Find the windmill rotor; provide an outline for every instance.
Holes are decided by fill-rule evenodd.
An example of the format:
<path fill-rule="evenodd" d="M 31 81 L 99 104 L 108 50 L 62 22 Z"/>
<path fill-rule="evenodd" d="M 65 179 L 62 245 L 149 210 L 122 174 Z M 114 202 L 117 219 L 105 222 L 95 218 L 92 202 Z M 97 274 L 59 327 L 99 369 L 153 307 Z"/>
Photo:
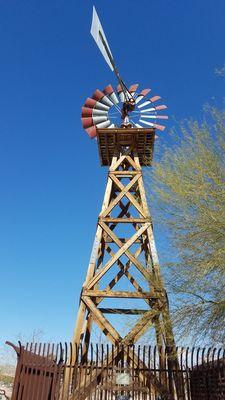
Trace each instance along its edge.
<path fill-rule="evenodd" d="M 95 137 L 97 133 L 97 128 L 112 128 L 124 126 L 127 123 L 134 127 L 141 128 L 148 126 L 163 131 L 166 127 L 157 121 L 169 119 L 167 115 L 163 115 L 159 113 L 168 107 L 164 104 L 156 105 L 155 103 L 159 101 L 162 98 L 158 95 L 144 100 L 150 91 L 150 89 L 144 89 L 140 92 L 137 91 L 139 84 L 132 84 L 130 88 L 135 104 L 135 109 L 129 110 L 129 120 L 126 122 L 126 116 L 124 110 L 124 100 L 123 93 L 119 84 L 116 91 L 113 89 L 112 85 L 107 85 L 101 92 L 98 88 L 91 97 L 87 98 L 82 109 L 82 123 L 85 130 L 86 130 L 90 137 Z M 121 123 L 121 118 L 123 122 Z M 125 124 L 123 124 L 125 119 Z"/>

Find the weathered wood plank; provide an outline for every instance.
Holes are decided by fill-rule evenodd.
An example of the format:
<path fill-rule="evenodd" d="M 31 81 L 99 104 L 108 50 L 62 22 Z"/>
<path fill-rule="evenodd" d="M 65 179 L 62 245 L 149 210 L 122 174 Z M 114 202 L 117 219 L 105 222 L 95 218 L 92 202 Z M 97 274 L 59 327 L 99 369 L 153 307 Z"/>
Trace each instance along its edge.
<path fill-rule="evenodd" d="M 115 242 L 108 236 L 105 239 L 105 243 L 107 244 Z M 120 243 L 126 243 L 129 239 L 130 238 L 120 238 L 118 239 L 122 242 Z M 142 244 L 142 240 L 141 239 L 137 239 L 134 243 L 138 244 Z M 112 227 L 110 224 L 110 229 L 112 229 Z M 103 220 L 104 222 L 104 219 Z"/>
<path fill-rule="evenodd" d="M 131 309 L 113 308 L 99 308 L 99 311 L 106 314 L 117 314 L 134 315 L 141 315 L 149 311 L 150 310 L 135 309 Z"/>
<path fill-rule="evenodd" d="M 140 172 L 139 171 L 135 171 L 123 170 L 124 171 L 119 170 L 119 171 L 117 170 L 115 171 L 111 171 L 109 172 L 109 176 L 113 175 L 118 176 L 122 176 L 128 178 L 126 177 L 131 177 L 138 174 L 140 175 Z"/>
<path fill-rule="evenodd" d="M 148 218 L 135 218 L 131 217 L 127 218 L 120 218 L 104 217 L 105 218 L 99 217 L 99 220 L 105 222 L 109 223 L 110 222 L 118 224 L 119 223 L 136 223 L 134 224 L 141 223 L 146 223 L 150 222 L 150 219 Z"/>
<path fill-rule="evenodd" d="M 99 290 L 93 289 L 95 290 L 84 289 L 82 293 L 82 299 L 84 295 L 85 296 L 94 297 L 113 298 L 127 298 L 146 299 L 155 299 L 159 297 L 153 294 L 154 293 L 146 292 L 140 292 L 120 291 Z"/>

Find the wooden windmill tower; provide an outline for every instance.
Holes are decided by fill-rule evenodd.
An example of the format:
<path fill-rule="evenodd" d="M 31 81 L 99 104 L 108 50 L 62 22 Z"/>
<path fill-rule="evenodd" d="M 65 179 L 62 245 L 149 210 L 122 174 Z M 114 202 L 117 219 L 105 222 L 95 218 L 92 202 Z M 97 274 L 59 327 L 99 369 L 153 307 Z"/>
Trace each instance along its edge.
<path fill-rule="evenodd" d="M 166 105 L 156 105 L 161 96 L 149 96 L 150 89 L 138 90 L 138 84 L 133 84 L 128 88 L 121 78 L 117 69 L 99 19 L 94 8 L 91 33 L 110 68 L 114 71 L 119 82 L 116 91 L 110 84 L 101 91 L 97 89 L 91 97 L 86 99 L 82 112 L 82 123 L 90 138 L 97 138 L 98 147 L 101 165 L 109 167 L 106 189 L 101 211 L 98 217 L 96 234 L 85 281 L 82 288 L 80 299 L 80 304 L 72 343 L 78 345 L 82 344 L 87 354 L 94 323 L 112 344 L 131 345 L 136 343 L 146 332 L 151 327 L 155 332 L 156 342 L 159 347 L 174 346 L 174 339 L 169 312 L 168 299 L 161 275 L 154 239 L 152 222 L 146 199 L 142 173 L 142 167 L 151 165 L 156 130 L 163 131 L 165 127 L 157 122 L 169 117 L 160 114 L 161 110 L 167 109 Z M 126 319 L 128 315 L 134 317 L 134 322 L 125 335 L 121 334 L 121 322 Z M 115 322 L 117 316 L 123 316 L 119 323 Z"/>

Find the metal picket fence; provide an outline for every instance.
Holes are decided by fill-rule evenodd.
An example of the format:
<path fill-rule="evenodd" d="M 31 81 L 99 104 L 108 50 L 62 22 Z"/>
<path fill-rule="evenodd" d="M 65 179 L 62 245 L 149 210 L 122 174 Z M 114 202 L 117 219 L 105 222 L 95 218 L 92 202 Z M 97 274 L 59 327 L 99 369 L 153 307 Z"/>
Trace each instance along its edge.
<path fill-rule="evenodd" d="M 152 346 L 114 346 L 95 344 L 90 345 L 88 351 L 81 347 L 76 347 L 71 344 L 59 344 L 33 343 L 22 346 L 20 342 L 18 346 L 13 346 L 18 355 L 18 361 L 13 389 L 12 400 L 129 400 L 218 400 L 225 399 L 225 350 L 213 348 L 159 348 Z"/>

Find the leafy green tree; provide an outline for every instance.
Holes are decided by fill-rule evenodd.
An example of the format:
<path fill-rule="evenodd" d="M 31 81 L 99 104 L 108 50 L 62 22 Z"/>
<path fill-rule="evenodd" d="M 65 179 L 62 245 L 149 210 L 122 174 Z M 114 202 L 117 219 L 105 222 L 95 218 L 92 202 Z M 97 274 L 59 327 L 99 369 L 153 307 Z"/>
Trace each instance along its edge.
<path fill-rule="evenodd" d="M 159 143 L 160 151 L 162 155 L 154 164 L 151 173 L 147 172 L 145 178 L 151 202 L 156 208 L 155 212 L 160 221 L 160 225 L 169 234 L 173 252 L 168 255 L 167 272 L 169 292 L 173 292 L 172 303 L 174 323 L 178 333 L 184 340 L 184 336 L 201 339 L 206 338 L 214 342 L 223 342 L 225 338 L 225 111 L 220 111 L 215 108 L 208 107 L 205 111 L 205 117 L 204 122 L 189 121 L 180 126 L 177 132 L 173 131 L 170 140 L 166 143 Z"/>

